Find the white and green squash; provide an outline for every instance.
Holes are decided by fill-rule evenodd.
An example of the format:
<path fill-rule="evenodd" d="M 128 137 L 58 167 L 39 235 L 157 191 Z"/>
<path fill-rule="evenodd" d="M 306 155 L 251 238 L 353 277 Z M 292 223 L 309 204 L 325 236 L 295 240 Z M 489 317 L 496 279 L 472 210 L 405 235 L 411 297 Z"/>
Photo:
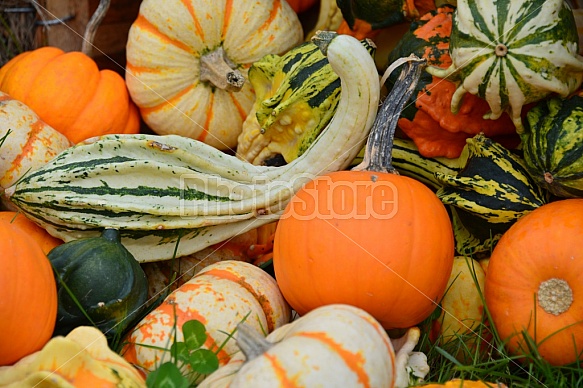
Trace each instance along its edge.
<path fill-rule="evenodd" d="M 583 96 L 574 95 L 565 99 L 554 97 L 541 102 L 528 111 L 525 130 L 521 135 L 523 153 L 526 166 L 530 174 L 538 185 L 560 198 L 583 197 Z"/>
<path fill-rule="evenodd" d="M 272 165 L 288 163 L 303 154 L 331 119 L 337 108 L 341 92 L 340 80 L 317 45 L 312 42 L 306 42 L 291 49 L 283 55 L 268 55 L 253 63 L 248 73 L 248 78 L 256 97 L 253 107 L 243 123 L 242 132 L 238 137 L 237 157 L 257 165 Z M 370 39 L 360 41 L 373 56 L 376 48 Z"/>
<path fill-rule="evenodd" d="M 352 161 L 364 144 L 376 116 L 380 95 L 380 84 L 375 62 L 365 47 L 356 38 L 331 32 L 323 32 L 313 38 L 326 55 L 330 64 L 341 80 L 341 98 L 334 117 L 305 153 L 287 165 L 280 167 L 256 166 L 199 141 L 176 135 L 163 136 L 149 135 L 110 135 L 79 144 L 63 152 L 45 166 L 29 174 L 5 193 L 13 204 L 52 234 L 66 241 L 97 235 L 105 228 L 119 229 L 123 244 L 139 262 L 158 261 L 190 254 L 277 219 L 292 196 L 306 181 L 320 174 L 343 169 Z"/>
<path fill-rule="evenodd" d="M 518 133 L 523 132 L 522 109 L 524 105 L 542 100 L 553 93 L 565 98 L 582 84 L 583 76 L 583 58 L 579 54 L 577 29 L 571 7 L 565 0 L 537 0 L 525 1 L 503 0 L 459 0 L 454 14 L 450 43 L 450 54 L 453 64 L 448 68 L 428 67 L 427 71 L 434 76 L 449 79 L 458 85 L 451 101 L 452 112 L 457 112 L 466 91 L 487 100 L 491 110 L 485 117 L 497 120 L 505 111 L 511 117 Z"/>

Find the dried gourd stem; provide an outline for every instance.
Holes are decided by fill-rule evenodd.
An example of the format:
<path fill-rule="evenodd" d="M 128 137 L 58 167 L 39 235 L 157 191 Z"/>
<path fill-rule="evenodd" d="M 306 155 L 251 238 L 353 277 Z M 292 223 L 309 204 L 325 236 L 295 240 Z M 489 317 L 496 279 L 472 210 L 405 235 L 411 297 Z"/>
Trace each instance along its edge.
<path fill-rule="evenodd" d="M 106 14 L 110 6 L 110 0 L 100 0 L 99 4 L 95 12 L 94 12 L 87 25 L 83 39 L 81 51 L 85 54 L 89 56 L 91 55 L 93 46 L 94 39 L 98 28 Z"/>
<path fill-rule="evenodd" d="M 253 328 L 247 324 L 243 323 L 239 323 L 237 326 L 237 336 L 236 338 L 237 344 L 245 356 L 247 362 L 262 355 L 274 345 L 268 341 L 259 333 Z"/>
<path fill-rule="evenodd" d="M 406 58 L 402 58 L 391 65 L 383 76 L 383 80 L 397 67 L 404 63 L 404 66 L 394 86 L 389 94 L 383 102 L 382 106 L 378 112 L 366 145 L 363 161 L 352 169 L 356 171 L 372 171 L 390 173 L 397 173 L 395 169 L 392 165 L 392 153 L 394 136 L 398 120 L 405 105 L 409 100 L 428 61 L 413 55 Z"/>
<path fill-rule="evenodd" d="M 245 78 L 240 71 L 236 69 L 236 65 L 227 57 L 222 46 L 200 57 L 200 81 L 208 81 L 218 88 L 228 91 L 236 92 L 242 89 L 245 82 Z"/>

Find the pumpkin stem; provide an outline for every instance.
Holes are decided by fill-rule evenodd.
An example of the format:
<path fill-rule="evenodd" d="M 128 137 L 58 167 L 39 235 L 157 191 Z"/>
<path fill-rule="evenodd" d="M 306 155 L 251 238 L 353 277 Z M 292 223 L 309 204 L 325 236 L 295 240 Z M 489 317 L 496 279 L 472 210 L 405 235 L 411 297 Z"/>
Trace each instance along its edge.
<path fill-rule="evenodd" d="M 96 10 L 90 19 L 86 27 L 85 33 L 83 39 L 81 51 L 86 55 L 91 56 L 93 46 L 93 42 L 98 28 L 106 14 L 110 6 L 111 0 L 100 0 L 99 4 Z"/>
<path fill-rule="evenodd" d="M 409 57 L 400 59 L 396 61 L 387 69 L 383 78 L 384 80 L 397 67 L 403 64 L 405 65 L 389 95 L 385 99 L 376 117 L 366 145 L 363 161 L 352 169 L 356 171 L 372 171 L 398 174 L 396 170 L 392 165 L 392 157 L 393 141 L 398 120 L 405 105 L 409 100 L 427 63 L 426 59 L 422 59 L 412 54 Z"/>
<path fill-rule="evenodd" d="M 200 80 L 202 81 L 206 81 L 223 90 L 235 92 L 239 91 L 245 82 L 245 79 L 241 72 L 236 69 L 236 65 L 227 57 L 222 46 L 218 48 L 202 56 L 201 55 Z"/>
<path fill-rule="evenodd" d="M 262 355 L 274 345 L 266 340 L 259 332 L 249 325 L 242 322 L 237 325 L 237 335 L 236 340 L 239 347 L 245 356 L 247 362 Z"/>
<path fill-rule="evenodd" d="M 538 302 L 545 312 L 557 316 L 567 311 L 570 307 L 573 301 L 573 292 L 568 283 L 568 282 L 562 279 L 552 278 L 540 283 L 537 295 Z"/>

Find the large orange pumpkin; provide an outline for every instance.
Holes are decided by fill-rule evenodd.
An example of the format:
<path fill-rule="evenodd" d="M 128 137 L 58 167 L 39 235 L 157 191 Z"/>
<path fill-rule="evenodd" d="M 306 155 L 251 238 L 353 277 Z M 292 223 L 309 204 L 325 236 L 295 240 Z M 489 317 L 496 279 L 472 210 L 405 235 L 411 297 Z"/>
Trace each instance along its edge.
<path fill-rule="evenodd" d="M 74 144 L 91 137 L 107 134 L 138 133 L 140 125 L 139 112 L 131 100 L 123 78 L 117 73 L 109 69 L 100 70 L 94 60 L 86 54 L 77 51 L 67 52 L 51 46 L 25 52 L 13 58 L 0 69 L 0 91 L 7 93 L 13 98 L 22 102 L 36 112 L 43 121 L 66 136 Z"/>
<path fill-rule="evenodd" d="M 0 276 L 0 365 L 11 365 L 23 357 L 41 349 L 51 337 L 55 325 L 57 310 L 57 299 L 56 284 L 50 262 L 39 246 L 26 234 L 8 221 L 0 219 Z"/>
<path fill-rule="evenodd" d="M 523 332 L 527 333 L 535 342 L 541 357 L 553 365 L 562 365 L 583 360 L 583 299 L 581 293 L 583 289 L 583 250 L 580 245 L 583 240 L 583 199 L 568 199 L 545 204 L 519 219 L 500 239 L 490 258 L 485 283 L 485 300 L 495 327 L 502 340 L 508 340 L 507 346 L 510 353 L 519 355 L 528 354 L 529 350 L 524 338 Z"/>
<path fill-rule="evenodd" d="M 63 243 L 63 241 L 52 236 L 45 230 L 26 217 L 21 213 L 13 211 L 0 211 L 0 221 L 6 221 L 24 232 L 41 247 L 42 251 L 47 254 L 55 247 Z"/>
<path fill-rule="evenodd" d="M 406 328 L 417 324 L 429 316 L 443 296 L 452 269 L 454 254 L 452 225 L 445 207 L 432 191 L 415 179 L 390 173 L 390 148 L 385 148 L 387 139 L 392 139 L 400 111 L 413 90 L 400 82 L 385 101 L 379 112 L 368 142 L 363 165 L 359 167 L 360 171 L 340 171 L 315 178 L 298 191 L 288 204 L 277 226 L 274 244 L 273 261 L 276 278 L 282 292 L 289 304 L 301 315 L 323 305 L 338 303 L 356 306 L 370 313 L 386 328 Z M 391 128 L 384 134 L 390 121 Z"/>

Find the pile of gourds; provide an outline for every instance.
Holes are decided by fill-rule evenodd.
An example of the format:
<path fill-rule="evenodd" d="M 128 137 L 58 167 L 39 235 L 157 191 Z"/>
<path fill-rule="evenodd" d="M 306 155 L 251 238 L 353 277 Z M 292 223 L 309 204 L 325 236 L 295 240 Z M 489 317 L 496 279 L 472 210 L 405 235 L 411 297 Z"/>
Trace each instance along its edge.
<path fill-rule="evenodd" d="M 0 315 L 10 318 L 0 321 L 0 386 L 32 386 L 48 378 L 58 386 L 151 385 L 159 367 L 172 362 L 187 383 L 203 386 L 309 385 L 404 386 L 422 382 L 429 371 L 425 354 L 418 350 L 421 323 L 429 322 L 431 342 L 445 344 L 471 332 L 486 320 L 485 307 L 496 331 L 512 355 L 526 355 L 533 343 L 541 357 L 554 366 L 581 361 L 583 318 L 576 296 L 583 272 L 576 270 L 583 233 L 583 65 L 573 10 L 564 0 L 508 1 L 307 1 L 260 0 L 214 1 L 144 0 L 128 35 L 126 76 L 100 69 L 87 54 L 46 47 L 21 54 L 0 68 L 0 185 L 3 209 L 0 214 Z M 215 369 L 197 369 L 199 352 L 180 347 L 189 341 L 182 329 L 197 320 L 206 331 L 198 347 L 216 355 Z M 383 33 L 406 23 L 410 29 L 387 44 Z M 317 32 L 302 25 L 305 12 L 318 12 Z M 485 334 L 466 346 L 487 349 L 490 338 Z M 389 45 L 387 68 L 374 57 Z M 265 226 L 275 234 L 260 241 L 256 237 Z M 195 264 L 181 270 L 179 264 L 195 257 Z M 451 381 L 454 387 L 482 383 Z M 272 262 L 273 274 L 262 269 Z M 454 356 L 465 363 L 462 351 Z"/>

